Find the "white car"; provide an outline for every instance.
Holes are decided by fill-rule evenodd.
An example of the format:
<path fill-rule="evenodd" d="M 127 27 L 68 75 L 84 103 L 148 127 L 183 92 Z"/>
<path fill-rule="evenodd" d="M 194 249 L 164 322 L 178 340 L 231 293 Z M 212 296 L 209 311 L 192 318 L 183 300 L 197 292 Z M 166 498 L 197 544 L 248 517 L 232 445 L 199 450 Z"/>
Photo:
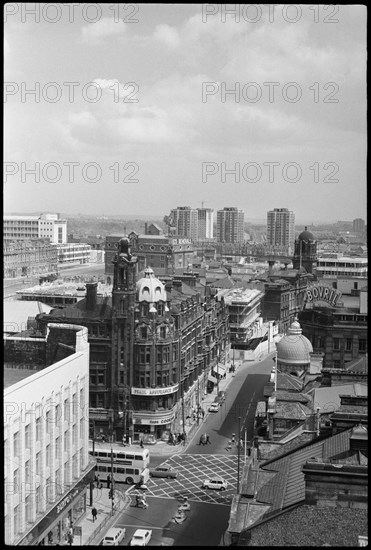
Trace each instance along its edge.
<path fill-rule="evenodd" d="M 144 546 L 148 545 L 152 535 L 152 530 L 138 529 L 137 529 L 134 534 L 130 542 L 131 547 L 132 546 Z"/>
<path fill-rule="evenodd" d="M 216 489 L 222 491 L 224 491 L 227 487 L 227 481 L 222 478 L 211 478 L 210 479 L 206 479 L 203 483 L 202 488 L 209 489 Z"/>
<path fill-rule="evenodd" d="M 218 412 L 220 407 L 220 404 L 217 402 L 215 402 L 211 404 L 208 410 L 210 411 L 208 412 Z"/>
<path fill-rule="evenodd" d="M 118 546 L 125 536 L 126 530 L 125 528 L 111 528 L 107 533 L 104 538 L 102 542 L 103 547 L 104 546 Z"/>

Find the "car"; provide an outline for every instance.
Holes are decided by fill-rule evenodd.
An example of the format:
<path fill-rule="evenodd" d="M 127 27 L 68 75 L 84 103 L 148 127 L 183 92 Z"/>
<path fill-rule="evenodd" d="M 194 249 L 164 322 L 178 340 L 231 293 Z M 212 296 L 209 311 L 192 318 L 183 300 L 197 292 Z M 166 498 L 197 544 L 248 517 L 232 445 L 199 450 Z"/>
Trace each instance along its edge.
<path fill-rule="evenodd" d="M 208 410 L 210 411 L 208 412 L 218 412 L 220 407 L 220 404 L 217 402 L 215 402 L 211 404 Z"/>
<path fill-rule="evenodd" d="M 130 542 L 130 546 L 144 546 L 148 545 L 152 535 L 152 530 L 138 529 L 137 529 L 134 534 Z"/>
<path fill-rule="evenodd" d="M 149 470 L 150 476 L 153 477 L 163 478 L 174 479 L 177 477 L 178 473 L 175 469 L 170 466 L 164 465 Z"/>
<path fill-rule="evenodd" d="M 223 403 L 226 399 L 226 392 L 224 391 L 219 391 L 218 395 L 218 399 L 219 403 Z"/>
<path fill-rule="evenodd" d="M 125 536 L 126 532 L 126 528 L 111 528 L 106 534 L 102 542 L 103 547 L 104 546 L 118 546 Z"/>
<path fill-rule="evenodd" d="M 209 489 L 214 489 L 224 491 L 227 487 L 227 481 L 222 478 L 211 478 L 204 480 L 202 487 L 202 488 Z"/>

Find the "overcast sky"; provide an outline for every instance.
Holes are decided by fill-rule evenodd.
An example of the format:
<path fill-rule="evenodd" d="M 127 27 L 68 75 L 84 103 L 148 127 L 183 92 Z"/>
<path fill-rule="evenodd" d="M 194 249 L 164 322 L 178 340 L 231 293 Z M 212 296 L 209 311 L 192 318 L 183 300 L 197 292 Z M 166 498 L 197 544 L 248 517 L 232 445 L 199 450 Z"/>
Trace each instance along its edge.
<path fill-rule="evenodd" d="M 225 14 L 225 5 L 97 4 L 64 4 L 40 5 L 39 22 L 24 4 L 8 4 L 5 28 L 5 166 L 4 203 L 6 212 L 44 211 L 91 214 L 163 216 L 176 206 L 211 207 L 238 206 L 248 218 L 265 219 L 267 210 L 283 206 L 294 211 L 298 223 L 366 218 L 366 12 L 365 6 L 276 6 L 273 13 L 265 4 L 238 9 L 238 14 Z M 36 167 L 39 184 L 28 170 Z"/>

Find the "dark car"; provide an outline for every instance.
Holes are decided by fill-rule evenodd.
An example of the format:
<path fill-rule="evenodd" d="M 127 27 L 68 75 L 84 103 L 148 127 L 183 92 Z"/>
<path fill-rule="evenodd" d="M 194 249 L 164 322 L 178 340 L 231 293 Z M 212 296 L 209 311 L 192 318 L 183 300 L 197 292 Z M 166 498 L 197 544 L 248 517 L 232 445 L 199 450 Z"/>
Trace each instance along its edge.
<path fill-rule="evenodd" d="M 218 401 L 221 403 L 225 401 L 226 399 L 226 392 L 224 391 L 219 391 L 218 396 Z"/>
<path fill-rule="evenodd" d="M 178 473 L 177 471 L 170 466 L 159 466 L 157 467 L 149 470 L 150 476 L 153 477 L 166 478 L 173 479 L 177 477 Z"/>

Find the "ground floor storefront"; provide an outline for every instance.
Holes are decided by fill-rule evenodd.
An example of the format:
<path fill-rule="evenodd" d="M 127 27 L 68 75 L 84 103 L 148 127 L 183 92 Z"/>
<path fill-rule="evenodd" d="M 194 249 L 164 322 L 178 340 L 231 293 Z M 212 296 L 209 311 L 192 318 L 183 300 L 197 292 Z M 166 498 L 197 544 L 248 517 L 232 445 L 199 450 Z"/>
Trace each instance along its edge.
<path fill-rule="evenodd" d="M 76 483 L 69 490 L 57 503 L 53 505 L 49 511 L 44 514 L 26 535 L 16 544 L 30 546 L 41 545 L 45 545 L 49 546 L 69 544 L 73 540 L 74 532 L 74 526 L 85 513 L 88 503 L 90 482 L 94 480 L 95 471 L 93 462 L 89 467 L 87 473 Z"/>

